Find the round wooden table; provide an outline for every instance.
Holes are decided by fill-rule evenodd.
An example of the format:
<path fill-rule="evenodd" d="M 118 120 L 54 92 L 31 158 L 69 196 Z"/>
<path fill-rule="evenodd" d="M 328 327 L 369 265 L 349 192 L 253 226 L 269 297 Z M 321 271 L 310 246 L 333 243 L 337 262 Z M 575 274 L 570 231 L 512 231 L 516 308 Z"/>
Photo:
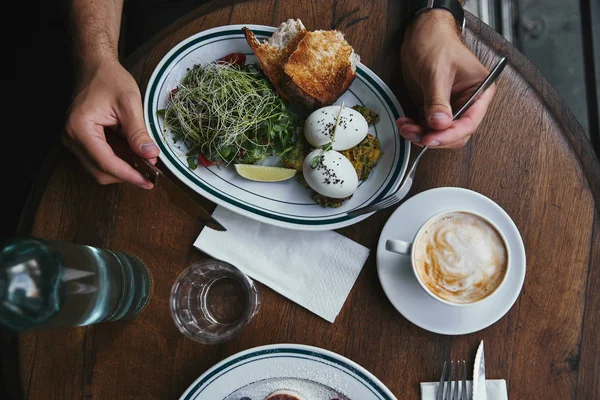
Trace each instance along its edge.
<path fill-rule="evenodd" d="M 425 331 L 402 318 L 384 295 L 377 276 L 375 261 L 377 239 L 392 209 L 384 210 L 356 225 L 338 231 L 373 250 L 335 323 L 331 324 L 260 284 L 261 310 L 240 336 L 223 345 L 203 346 L 184 337 L 175 327 L 168 312 L 168 294 L 176 276 L 192 261 L 206 257 L 191 246 L 202 226 L 170 202 L 163 190 L 144 191 L 128 184 L 104 186 L 95 183 L 70 153 L 62 148 L 48 172 L 48 181 L 39 187 L 40 201 L 28 209 L 31 225 L 23 225 L 32 236 L 63 240 L 122 250 L 146 260 L 156 283 L 149 305 L 136 320 L 19 335 L 21 391 L 30 399 L 177 399 L 198 376 L 228 355 L 259 345 L 278 343 L 297 343 L 317 346 L 342 354 L 370 370 L 400 399 L 420 399 L 419 382 L 438 380 L 442 361 L 460 358 L 472 361 L 479 340 L 486 340 L 487 378 L 506 378 L 510 399 L 600 399 L 600 216 L 600 167 L 589 142 L 569 110 L 538 71 L 517 50 L 487 26 L 469 14 L 465 42 L 488 68 L 500 55 L 508 57 L 509 64 L 498 82 L 498 91 L 483 123 L 465 149 L 432 151 L 421 162 L 411 194 L 442 186 L 464 187 L 482 193 L 502 206 L 515 222 L 525 242 L 528 263 L 524 287 L 516 303 L 502 319 L 482 331 L 462 336 L 445 336 Z M 257 0 L 219 6 L 207 4 L 173 25 L 130 57 L 127 64 L 143 90 L 158 60 L 178 42 L 201 30 L 233 23 L 277 24 L 289 18 L 300 18 L 309 29 L 341 29 L 361 57 L 362 62 L 374 71 L 406 102 L 399 79 L 399 39 L 400 3 L 392 0 L 356 1 L 293 1 Z M 215 207 L 204 199 L 204 205 L 211 210 Z"/>

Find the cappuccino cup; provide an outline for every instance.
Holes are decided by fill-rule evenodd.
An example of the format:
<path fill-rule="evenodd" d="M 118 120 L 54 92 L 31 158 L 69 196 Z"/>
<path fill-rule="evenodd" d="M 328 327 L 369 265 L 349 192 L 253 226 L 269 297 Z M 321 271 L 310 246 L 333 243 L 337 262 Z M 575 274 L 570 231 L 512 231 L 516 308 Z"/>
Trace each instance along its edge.
<path fill-rule="evenodd" d="M 478 213 L 462 210 L 448 210 L 435 215 L 427 220 L 417 232 L 412 242 L 390 239 L 386 241 L 386 250 L 396 253 L 410 256 L 413 271 L 419 283 L 426 292 L 435 299 L 443 303 L 454 306 L 469 306 L 490 298 L 503 284 L 510 268 L 509 249 L 508 243 L 500 229 L 491 221 Z"/>

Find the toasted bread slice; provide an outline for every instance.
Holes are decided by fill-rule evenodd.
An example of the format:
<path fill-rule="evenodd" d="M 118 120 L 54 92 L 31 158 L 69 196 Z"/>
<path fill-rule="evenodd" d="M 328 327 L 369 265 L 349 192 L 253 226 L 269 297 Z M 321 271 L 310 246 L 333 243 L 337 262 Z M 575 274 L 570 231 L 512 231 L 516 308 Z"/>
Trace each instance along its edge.
<path fill-rule="evenodd" d="M 307 33 L 306 29 L 300 20 L 289 19 L 281 24 L 276 32 L 268 39 L 260 43 L 251 30 L 245 27 L 243 29 L 247 41 L 253 50 L 263 71 L 278 93 L 284 98 L 289 99 L 289 96 L 286 91 L 282 89 L 282 83 L 285 77 L 283 67 L 292 53 L 296 50 L 298 44 Z"/>
<path fill-rule="evenodd" d="M 290 56 L 284 67 L 285 74 L 290 78 L 285 84 L 287 93 L 295 91 L 294 95 L 303 97 L 308 100 L 313 99 L 311 108 L 319 107 L 333 104 L 350 86 L 356 75 L 356 67 L 359 62 L 360 58 L 346 40 L 341 32 L 333 30 L 328 31 L 316 30 L 305 34 L 302 40 L 298 43 L 297 48 Z"/>

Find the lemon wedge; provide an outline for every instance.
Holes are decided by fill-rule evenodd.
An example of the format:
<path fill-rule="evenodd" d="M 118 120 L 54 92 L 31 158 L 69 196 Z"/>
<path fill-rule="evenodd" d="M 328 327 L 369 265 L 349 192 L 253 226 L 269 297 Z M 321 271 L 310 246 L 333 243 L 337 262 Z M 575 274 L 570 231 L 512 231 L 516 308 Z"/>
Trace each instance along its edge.
<path fill-rule="evenodd" d="M 296 170 L 294 169 L 278 167 L 257 165 L 241 164 L 235 164 L 235 168 L 238 174 L 243 177 L 250 180 L 262 182 L 277 182 L 289 179 L 295 176 Z"/>

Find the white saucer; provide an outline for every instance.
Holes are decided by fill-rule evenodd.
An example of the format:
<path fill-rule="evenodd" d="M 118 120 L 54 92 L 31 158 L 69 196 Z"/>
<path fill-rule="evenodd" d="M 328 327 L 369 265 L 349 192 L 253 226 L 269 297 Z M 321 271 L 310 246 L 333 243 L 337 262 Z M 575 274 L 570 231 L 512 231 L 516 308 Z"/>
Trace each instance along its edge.
<path fill-rule="evenodd" d="M 446 187 L 427 190 L 416 195 L 404 203 L 392 214 L 381 232 L 377 248 L 377 268 L 380 281 L 384 291 L 391 303 L 407 320 L 428 331 L 448 335 L 458 335 L 467 334 L 481 330 L 493 324 L 506 314 L 519 296 L 525 278 L 526 262 L 525 248 L 520 233 L 509 215 L 498 205 L 488 198 L 476 192 L 461 188 Z M 465 307 L 455 307 L 441 303 L 429 296 L 419 284 L 412 271 L 410 257 L 397 254 L 385 250 L 385 244 L 388 239 L 398 239 L 411 242 L 422 224 L 436 213 L 457 208 L 473 211 L 489 218 L 504 233 L 510 249 L 511 267 L 504 283 L 490 299 L 474 305 Z"/>

